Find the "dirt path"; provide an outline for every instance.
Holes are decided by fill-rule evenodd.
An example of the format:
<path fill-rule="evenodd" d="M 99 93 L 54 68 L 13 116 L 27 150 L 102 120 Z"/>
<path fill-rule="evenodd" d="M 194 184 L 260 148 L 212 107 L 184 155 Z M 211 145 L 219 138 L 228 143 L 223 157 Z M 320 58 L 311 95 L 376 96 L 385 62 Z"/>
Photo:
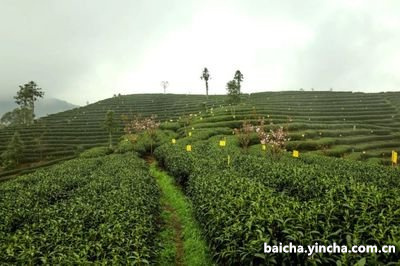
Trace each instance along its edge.
<path fill-rule="evenodd" d="M 150 165 L 156 161 L 154 157 L 155 156 L 149 155 L 147 155 L 142 158 Z"/>
<path fill-rule="evenodd" d="M 175 265 L 180 265 L 178 266 L 184 265 L 184 245 L 182 235 L 182 225 L 180 220 L 176 212 L 176 210 L 169 205 L 164 205 L 164 209 L 171 214 L 171 218 L 168 222 L 167 226 L 171 229 L 173 230 L 174 234 L 173 238 L 175 245 Z"/>
<path fill-rule="evenodd" d="M 161 205 L 164 207 L 161 215 L 163 225 L 160 234 L 160 247 L 159 265 L 172 265 L 205 266 L 214 265 L 211 259 L 210 253 L 206 242 L 201 234 L 201 230 L 194 217 L 192 207 L 189 199 L 185 196 L 180 188 L 175 185 L 175 179 L 157 167 L 157 162 L 151 157 L 144 158 L 150 165 L 150 174 L 155 178 L 162 193 L 161 198 Z"/>

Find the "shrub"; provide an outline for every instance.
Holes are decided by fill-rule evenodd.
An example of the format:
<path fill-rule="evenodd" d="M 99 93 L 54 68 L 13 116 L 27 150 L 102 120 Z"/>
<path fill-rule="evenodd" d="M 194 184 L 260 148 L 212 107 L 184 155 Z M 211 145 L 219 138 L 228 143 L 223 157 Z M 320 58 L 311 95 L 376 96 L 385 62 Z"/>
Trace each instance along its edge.
<path fill-rule="evenodd" d="M 113 150 L 112 150 L 107 147 L 95 147 L 81 153 L 80 156 L 82 158 L 91 158 L 103 156 L 113 153 Z"/>
<path fill-rule="evenodd" d="M 155 263 L 157 248 L 156 238 L 160 209 L 159 200 L 160 194 L 154 178 L 149 175 L 147 166 L 143 161 L 131 155 L 113 155 L 105 157 L 85 159 L 79 158 L 0 184 L 0 193 L 2 199 L 0 203 L 0 261 L 2 265 L 39 265 L 43 264 L 54 265 L 112 265 L 150 265 Z"/>
<path fill-rule="evenodd" d="M 117 153 L 124 153 L 128 152 L 136 150 L 135 149 L 135 144 L 131 142 L 127 139 L 124 139 L 119 142 L 117 147 L 115 151 Z"/>
<path fill-rule="evenodd" d="M 233 146 L 223 150 L 216 145 L 217 137 L 211 140 L 192 142 L 193 150 L 189 153 L 184 151 L 185 139 L 174 145 L 163 145 L 155 151 L 156 156 L 184 187 L 193 204 L 195 214 L 213 251 L 215 260 L 222 265 L 265 265 L 269 264 L 288 265 L 327 265 L 336 264 L 353 265 L 359 261 L 367 259 L 368 264 L 375 265 L 399 261 L 398 254 L 336 254 L 316 254 L 310 257 L 304 254 L 264 254 L 262 248 L 264 242 L 272 244 L 291 242 L 295 245 L 333 244 L 350 246 L 367 243 L 371 245 L 395 245 L 397 250 L 400 246 L 399 231 L 400 215 L 396 210 L 400 203 L 398 196 L 400 190 L 398 170 L 338 159 L 303 154 L 299 159 L 282 155 L 281 160 L 242 154 Z M 231 164 L 227 165 L 225 158 L 227 153 L 231 155 Z"/>
<path fill-rule="evenodd" d="M 278 127 L 276 130 L 270 129 L 268 133 L 265 131 L 264 120 L 260 120 L 260 124 L 256 129 L 256 131 L 259 137 L 260 141 L 261 144 L 266 145 L 268 144 L 271 148 L 271 152 L 276 158 L 280 157 L 280 155 L 284 149 L 286 145 L 286 142 L 290 140 L 287 133 L 283 128 L 284 127 Z"/>
<path fill-rule="evenodd" d="M 248 121 L 244 121 L 241 128 L 239 129 L 234 128 L 234 132 L 240 144 L 240 145 L 243 149 L 247 150 L 248 147 L 250 143 L 251 137 L 251 135 L 254 131 L 254 126 L 250 123 Z"/>

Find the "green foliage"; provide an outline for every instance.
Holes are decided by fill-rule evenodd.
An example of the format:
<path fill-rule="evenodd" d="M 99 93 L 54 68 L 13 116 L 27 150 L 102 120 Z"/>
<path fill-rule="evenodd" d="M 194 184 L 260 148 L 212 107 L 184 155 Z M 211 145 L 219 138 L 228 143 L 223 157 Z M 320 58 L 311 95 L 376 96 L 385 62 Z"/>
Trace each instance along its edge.
<path fill-rule="evenodd" d="M 244 121 L 242 127 L 239 129 L 235 129 L 234 131 L 240 145 L 243 149 L 247 150 L 251 140 L 251 136 L 254 131 L 254 128 L 252 124 L 247 121 Z"/>
<path fill-rule="evenodd" d="M 23 124 L 28 125 L 33 123 L 34 117 L 34 105 L 35 101 L 39 98 L 43 98 L 44 94 L 44 93 L 37 85 L 34 81 L 30 81 L 29 83 L 22 85 L 24 86 L 19 86 L 20 90 L 16 93 L 18 94 L 14 97 L 16 103 L 20 106 L 20 114 L 22 115 L 23 119 Z"/>
<path fill-rule="evenodd" d="M 151 154 L 154 149 L 159 146 L 165 143 L 169 143 L 170 142 L 172 138 L 176 138 L 177 134 L 171 131 L 166 131 L 157 130 L 151 135 L 149 135 L 148 132 L 143 132 L 139 134 L 137 140 L 133 144 L 133 151 L 134 151 L 142 155 L 149 154 Z"/>
<path fill-rule="evenodd" d="M 241 70 L 238 70 L 235 72 L 234 79 L 236 81 L 238 89 L 238 92 L 240 95 L 241 91 L 241 83 L 243 80 L 243 74 L 239 71 Z"/>
<path fill-rule="evenodd" d="M 210 96 L 206 103 L 202 95 L 131 95 L 112 98 L 84 107 L 43 118 L 47 125 L 44 154 L 50 158 L 74 155 L 77 147 L 88 148 L 107 144 L 110 138 L 101 126 L 106 109 L 114 109 L 116 118 L 125 113 L 158 114 L 163 128 L 174 132 L 158 132 L 159 136 L 153 140 L 154 146 L 163 145 L 155 151 L 160 161 L 176 179 L 193 203 L 193 211 L 213 251 L 213 256 L 220 264 L 233 265 L 282 264 L 333 264 L 352 265 L 365 258 L 367 265 L 386 264 L 399 261 L 399 254 L 351 255 L 316 255 L 312 257 L 280 254 L 265 255 L 262 251 L 263 242 L 292 242 L 306 245 L 315 243 L 362 244 L 392 244 L 399 248 L 399 170 L 376 166 L 383 159 L 386 164 L 391 151 L 399 148 L 398 128 L 400 124 L 396 107 L 390 102 L 396 93 L 388 97 L 384 94 L 354 94 L 346 92 L 278 92 L 274 93 L 257 93 L 242 97 L 243 103 L 235 106 L 234 113 L 223 103 L 227 96 Z M 36 173 L 39 178 L 61 175 L 65 182 L 46 179 L 51 185 L 41 184 L 34 193 L 21 189 L 31 198 L 45 197 L 56 203 L 52 209 L 33 206 L 27 199 L 20 202 L 18 192 L 21 186 L 0 197 L 0 216 L 6 216 L 5 210 L 12 212 L 14 229 L 20 233 L 9 237 L 0 231 L 0 256 L 11 256 L 5 247 L 10 241 L 14 257 L 28 258 L 28 264 L 39 264 L 44 262 L 30 261 L 29 252 L 43 246 L 40 253 L 44 260 L 59 253 L 53 249 L 51 254 L 42 251 L 58 246 L 65 252 L 67 243 L 75 234 L 65 229 L 70 218 L 93 222 L 82 214 L 82 209 L 70 208 L 68 214 L 63 208 L 71 202 L 75 179 L 82 171 L 87 183 L 99 178 L 99 184 L 107 175 L 136 175 L 137 167 L 127 169 L 125 164 L 108 165 L 109 170 L 100 167 L 108 157 L 101 157 L 94 168 L 86 159 L 79 171 L 64 169 L 64 173 L 40 171 Z M 288 142 L 287 148 L 300 150 L 300 158 L 294 159 L 284 152 L 280 161 L 270 159 L 269 148 L 262 152 L 257 135 L 250 137 L 250 154 L 244 156 L 238 147 L 240 142 L 232 135 L 232 128 L 240 127 L 244 120 L 254 123 L 260 116 L 266 119 L 266 130 L 276 129 L 288 122 L 288 115 L 294 121 L 289 124 L 289 135 L 294 141 Z M 67 244 L 77 250 L 76 254 L 66 251 L 64 256 L 72 257 L 71 264 L 85 264 L 95 260 L 86 243 L 94 253 L 111 254 L 132 250 L 127 240 L 112 252 L 104 247 L 95 233 L 81 232 L 82 242 L 72 241 Z M 36 161 L 39 156 L 35 141 L 42 131 L 35 123 L 32 127 L 19 129 L 25 145 L 24 160 Z M 146 155 L 151 149 L 151 140 L 144 132 L 135 143 L 120 143 L 118 147 L 120 153 L 135 150 Z M 52 214 L 48 227 L 61 223 L 66 234 L 59 237 L 53 229 L 47 230 L 36 217 L 47 217 Z M 15 129 L 9 127 L 0 133 L 0 151 L 4 152 Z M 305 150 L 339 157 L 346 156 L 367 162 L 362 163 L 305 154 Z M 119 190 L 107 195 L 107 200 L 114 202 L 113 209 L 118 214 L 122 207 L 113 201 L 120 194 Z M 25 207 L 39 214 L 14 215 L 19 208 L 21 212 Z M 188 129 L 195 128 L 192 138 L 178 138 L 186 135 L 184 125 Z M 148 198 L 147 191 L 131 192 L 137 198 Z M 95 200 L 105 191 L 102 187 L 96 189 L 97 194 L 87 194 Z M 218 140 L 227 137 L 227 148 L 218 148 Z M 22 264 L 25 260 L 13 261 L 0 259 L 3 264 Z M 129 209 L 144 208 L 149 204 L 144 200 Z M 122 231 L 137 228 L 133 221 L 129 221 Z M 2 205 L 11 198 L 15 199 L 16 206 Z M 124 178 L 121 187 L 135 186 Z M 189 124 L 185 124 L 185 114 L 193 114 Z M 187 143 L 192 145 L 192 152 L 188 153 L 184 148 Z M 145 239 L 132 234 L 123 239 Z M 86 194 L 79 194 L 79 202 L 87 199 Z M 38 235 L 46 238 L 38 246 Z M 62 262 L 53 260 L 47 264 L 66 264 Z M 110 255 L 105 255 L 104 264 L 109 263 Z M 171 144 L 171 137 L 178 139 L 176 145 Z M 112 140 L 117 141 L 120 134 L 113 134 Z M 132 264 L 123 260 L 113 264 Z M 108 183 L 117 184 L 120 179 L 114 179 Z M 0 227 L 6 223 L 0 217 Z M 229 153 L 231 165 L 226 164 Z M 35 233 L 27 233 L 26 226 Z M 145 245 L 151 249 L 153 242 Z M 147 172 L 138 171 L 143 177 Z M 136 177 L 133 182 L 141 184 Z M 252 113 L 256 106 L 257 114 Z M 97 246 L 90 241 L 97 241 Z M 22 235 L 27 237 L 23 242 Z M 48 242 L 54 238 L 56 242 Z"/>
<path fill-rule="evenodd" d="M 113 153 L 113 150 L 108 148 L 109 147 L 95 147 L 90 149 L 89 149 L 81 153 L 80 156 L 82 158 L 92 158 L 104 156 Z"/>
<path fill-rule="evenodd" d="M 228 94 L 229 103 L 234 104 L 238 104 L 240 101 L 240 88 L 236 80 L 232 80 L 227 83 L 227 87 L 226 87 Z"/>
<path fill-rule="evenodd" d="M 30 112 L 30 110 L 26 108 L 17 108 L 12 111 L 6 113 L 1 117 L 0 122 L 2 125 L 7 126 L 14 126 L 23 125 L 24 121 L 25 112 Z"/>
<path fill-rule="evenodd" d="M 0 184 L 0 262 L 4 265 L 37 265 L 41 264 L 58 265 L 87 265 L 92 263 L 102 265 L 153 265 L 157 250 L 155 241 L 158 229 L 157 222 L 160 213 L 159 198 L 160 194 L 154 179 L 149 176 L 147 167 L 144 162 L 130 154 L 88 159 L 76 159 Z"/>
<path fill-rule="evenodd" d="M 135 143 L 128 138 L 129 137 L 123 136 L 120 140 L 116 149 L 115 150 L 116 153 L 124 153 L 134 151 L 135 147 Z"/>
<path fill-rule="evenodd" d="M 7 150 L 2 153 L 1 156 L 2 166 L 7 170 L 14 168 L 18 165 L 21 160 L 23 156 L 24 145 L 20 137 L 20 134 L 16 131 L 13 136 L 7 147 Z"/>
<path fill-rule="evenodd" d="M 164 130 L 168 130 L 177 131 L 180 127 L 180 123 L 176 122 L 173 122 L 167 121 L 161 124 L 160 125 L 160 129 Z"/>
<path fill-rule="evenodd" d="M 192 152 L 187 153 L 184 148 L 188 140 L 184 139 L 175 145 L 167 144 L 158 148 L 155 153 L 158 159 L 185 189 L 192 201 L 195 214 L 210 244 L 218 264 L 240 265 L 276 264 L 280 265 L 307 264 L 335 264 L 340 262 L 344 265 L 352 265 L 365 258 L 370 265 L 397 262 L 400 258 L 398 254 L 331 254 L 316 254 L 310 258 L 304 254 L 264 254 L 262 249 L 264 241 L 271 244 L 291 242 L 296 245 L 330 244 L 335 243 L 348 246 L 366 244 L 381 246 L 386 245 L 396 245 L 396 250 L 400 248 L 400 216 L 398 212 L 400 186 L 398 182 L 399 170 L 361 163 L 318 156 L 303 155 L 299 158 L 293 158 L 286 154 L 278 161 L 260 154 L 259 156 L 241 154 L 238 147 L 228 145 L 224 150 L 218 148 L 216 139 L 192 142 Z M 231 155 L 231 164 L 227 165 L 226 154 Z"/>
<path fill-rule="evenodd" d="M 103 125 L 109 135 L 109 149 L 112 149 L 112 133 L 116 131 L 117 123 L 114 117 L 114 111 L 108 110 L 110 111 L 107 111 L 104 122 L 104 125 Z"/>
<path fill-rule="evenodd" d="M 206 95 L 208 99 L 208 80 L 210 79 L 210 75 L 208 69 L 206 68 L 205 67 L 202 73 L 202 76 L 200 78 L 205 81 L 206 89 Z"/>
<path fill-rule="evenodd" d="M 135 116 L 133 120 L 129 120 L 126 115 L 125 122 L 124 133 L 129 134 L 135 133 L 141 136 L 142 138 L 145 137 L 147 142 L 150 144 L 150 154 L 154 153 L 153 152 L 153 147 L 155 140 L 157 132 L 160 126 L 160 122 L 156 122 L 156 115 L 152 115 L 149 117 L 142 118 L 139 116 Z"/>
<path fill-rule="evenodd" d="M 85 149 L 83 145 L 77 145 L 75 148 L 75 155 L 80 155 L 83 151 L 84 153 Z"/>
<path fill-rule="evenodd" d="M 359 160 L 361 156 L 350 156 L 353 152 L 360 153 L 366 151 L 365 159 L 378 158 L 385 164 L 390 163 L 390 151 L 400 148 L 400 138 L 396 135 L 400 124 L 396 99 L 400 99 L 400 93 L 372 93 L 330 92 L 290 92 L 264 92 L 241 96 L 242 104 L 234 106 L 235 112 L 231 112 L 232 107 L 226 105 L 227 95 L 210 95 L 206 102 L 204 95 L 142 94 L 128 95 L 107 99 L 82 107 L 38 119 L 46 123 L 47 131 L 43 138 L 43 153 L 39 152 L 36 139 L 43 130 L 35 123 L 27 127 L 17 127 L 25 146 L 23 163 L 31 163 L 46 159 L 53 159 L 73 156 L 77 153 L 76 147 L 81 146 L 85 149 L 109 144 L 109 133 L 102 127 L 106 110 L 114 110 L 116 121 L 121 124 L 121 114 L 141 114 L 145 116 L 156 114 L 164 129 L 170 129 L 184 135 L 180 128 L 183 124 L 177 121 L 185 114 L 197 115 L 191 124 L 196 130 L 192 138 L 198 138 L 200 128 L 202 137 L 206 139 L 206 131 L 215 136 L 214 132 L 224 127 L 226 132 L 218 134 L 231 135 L 229 129 L 239 128 L 245 119 L 255 125 L 259 117 L 266 117 L 266 130 L 286 125 L 289 116 L 293 121 L 289 125 L 289 136 L 292 140 L 286 144 L 288 149 L 298 149 L 302 153 L 309 151 L 321 153 L 325 150 L 324 155 L 351 158 Z M 15 131 L 15 126 L 0 129 L 0 154 L 7 149 L 7 145 Z M 121 126 L 111 136 L 115 146 L 123 133 Z M 251 141 L 250 145 L 260 143 Z M 254 107 L 258 111 L 254 115 Z"/>
<path fill-rule="evenodd" d="M 39 153 L 39 157 L 41 161 L 44 159 L 44 153 L 47 147 L 47 145 L 45 141 L 45 136 L 47 132 L 46 125 L 43 121 L 44 120 L 37 120 L 36 123 L 37 124 L 39 129 L 41 129 L 38 133 L 33 139 L 33 141 L 35 145 L 35 150 Z"/>
<path fill-rule="evenodd" d="M 170 241 L 181 232 L 177 232 L 177 223 L 181 224 L 182 229 L 183 255 L 182 259 L 185 265 L 202 265 L 207 266 L 212 264 L 206 242 L 201 233 L 201 230 L 193 215 L 193 209 L 191 205 L 180 189 L 175 184 L 173 177 L 167 175 L 165 172 L 161 171 L 153 164 L 150 169 L 151 175 L 155 177 L 159 186 L 162 191 L 161 203 L 165 206 L 162 214 L 166 224 L 163 231 L 160 234 L 161 249 L 159 263 L 161 265 L 172 265 L 176 260 L 176 245 Z"/>

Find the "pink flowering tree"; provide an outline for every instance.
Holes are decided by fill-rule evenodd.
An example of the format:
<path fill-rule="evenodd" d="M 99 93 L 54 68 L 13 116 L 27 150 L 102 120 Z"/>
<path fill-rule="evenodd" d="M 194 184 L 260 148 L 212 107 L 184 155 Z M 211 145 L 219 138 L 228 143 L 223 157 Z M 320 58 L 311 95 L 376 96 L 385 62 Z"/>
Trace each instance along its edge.
<path fill-rule="evenodd" d="M 279 157 L 280 154 L 281 156 L 282 151 L 285 150 L 286 143 L 291 139 L 289 137 L 288 139 L 288 134 L 284 129 L 283 127 L 280 127 L 274 130 L 270 129 L 269 132 L 265 131 L 264 123 L 264 119 L 260 120 L 260 125 L 256 127 L 256 131 L 260 140 L 261 144 L 269 145 L 271 147 L 271 151 L 272 153 L 275 157 Z"/>
<path fill-rule="evenodd" d="M 131 120 L 125 119 L 125 125 L 124 130 L 125 134 L 131 135 L 134 133 L 138 134 L 143 133 L 147 134 L 149 136 L 150 140 L 150 145 L 151 155 L 153 152 L 153 146 L 155 139 L 157 129 L 160 127 L 160 122 L 156 121 L 156 115 L 152 115 L 149 117 L 142 118 L 138 116 L 135 116 L 133 120 Z"/>

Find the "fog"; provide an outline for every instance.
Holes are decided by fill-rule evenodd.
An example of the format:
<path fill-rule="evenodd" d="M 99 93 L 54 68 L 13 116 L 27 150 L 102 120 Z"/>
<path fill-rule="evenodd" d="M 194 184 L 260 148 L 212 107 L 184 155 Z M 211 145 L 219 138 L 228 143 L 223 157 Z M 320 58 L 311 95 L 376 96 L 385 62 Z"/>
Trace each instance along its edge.
<path fill-rule="evenodd" d="M 210 94 L 223 94 L 227 83 L 239 68 L 244 75 L 243 92 L 310 89 L 321 90 L 350 90 L 370 92 L 400 90 L 400 54 L 397 49 L 400 45 L 400 2 L 396 1 L 267 1 L 263 0 L 247 1 L 189 1 L 185 0 L 157 1 L 153 0 L 89 1 L 55 1 L 51 0 L 33 1 L 0 0 L 0 100 L 11 99 L 20 85 L 33 79 L 46 93 L 46 97 L 55 97 L 79 105 L 110 97 L 114 94 L 149 93 L 162 93 L 161 81 L 169 80 L 168 93 L 200 94 L 205 92 L 204 83 L 200 79 L 202 68 L 207 67 L 210 72 Z"/>

